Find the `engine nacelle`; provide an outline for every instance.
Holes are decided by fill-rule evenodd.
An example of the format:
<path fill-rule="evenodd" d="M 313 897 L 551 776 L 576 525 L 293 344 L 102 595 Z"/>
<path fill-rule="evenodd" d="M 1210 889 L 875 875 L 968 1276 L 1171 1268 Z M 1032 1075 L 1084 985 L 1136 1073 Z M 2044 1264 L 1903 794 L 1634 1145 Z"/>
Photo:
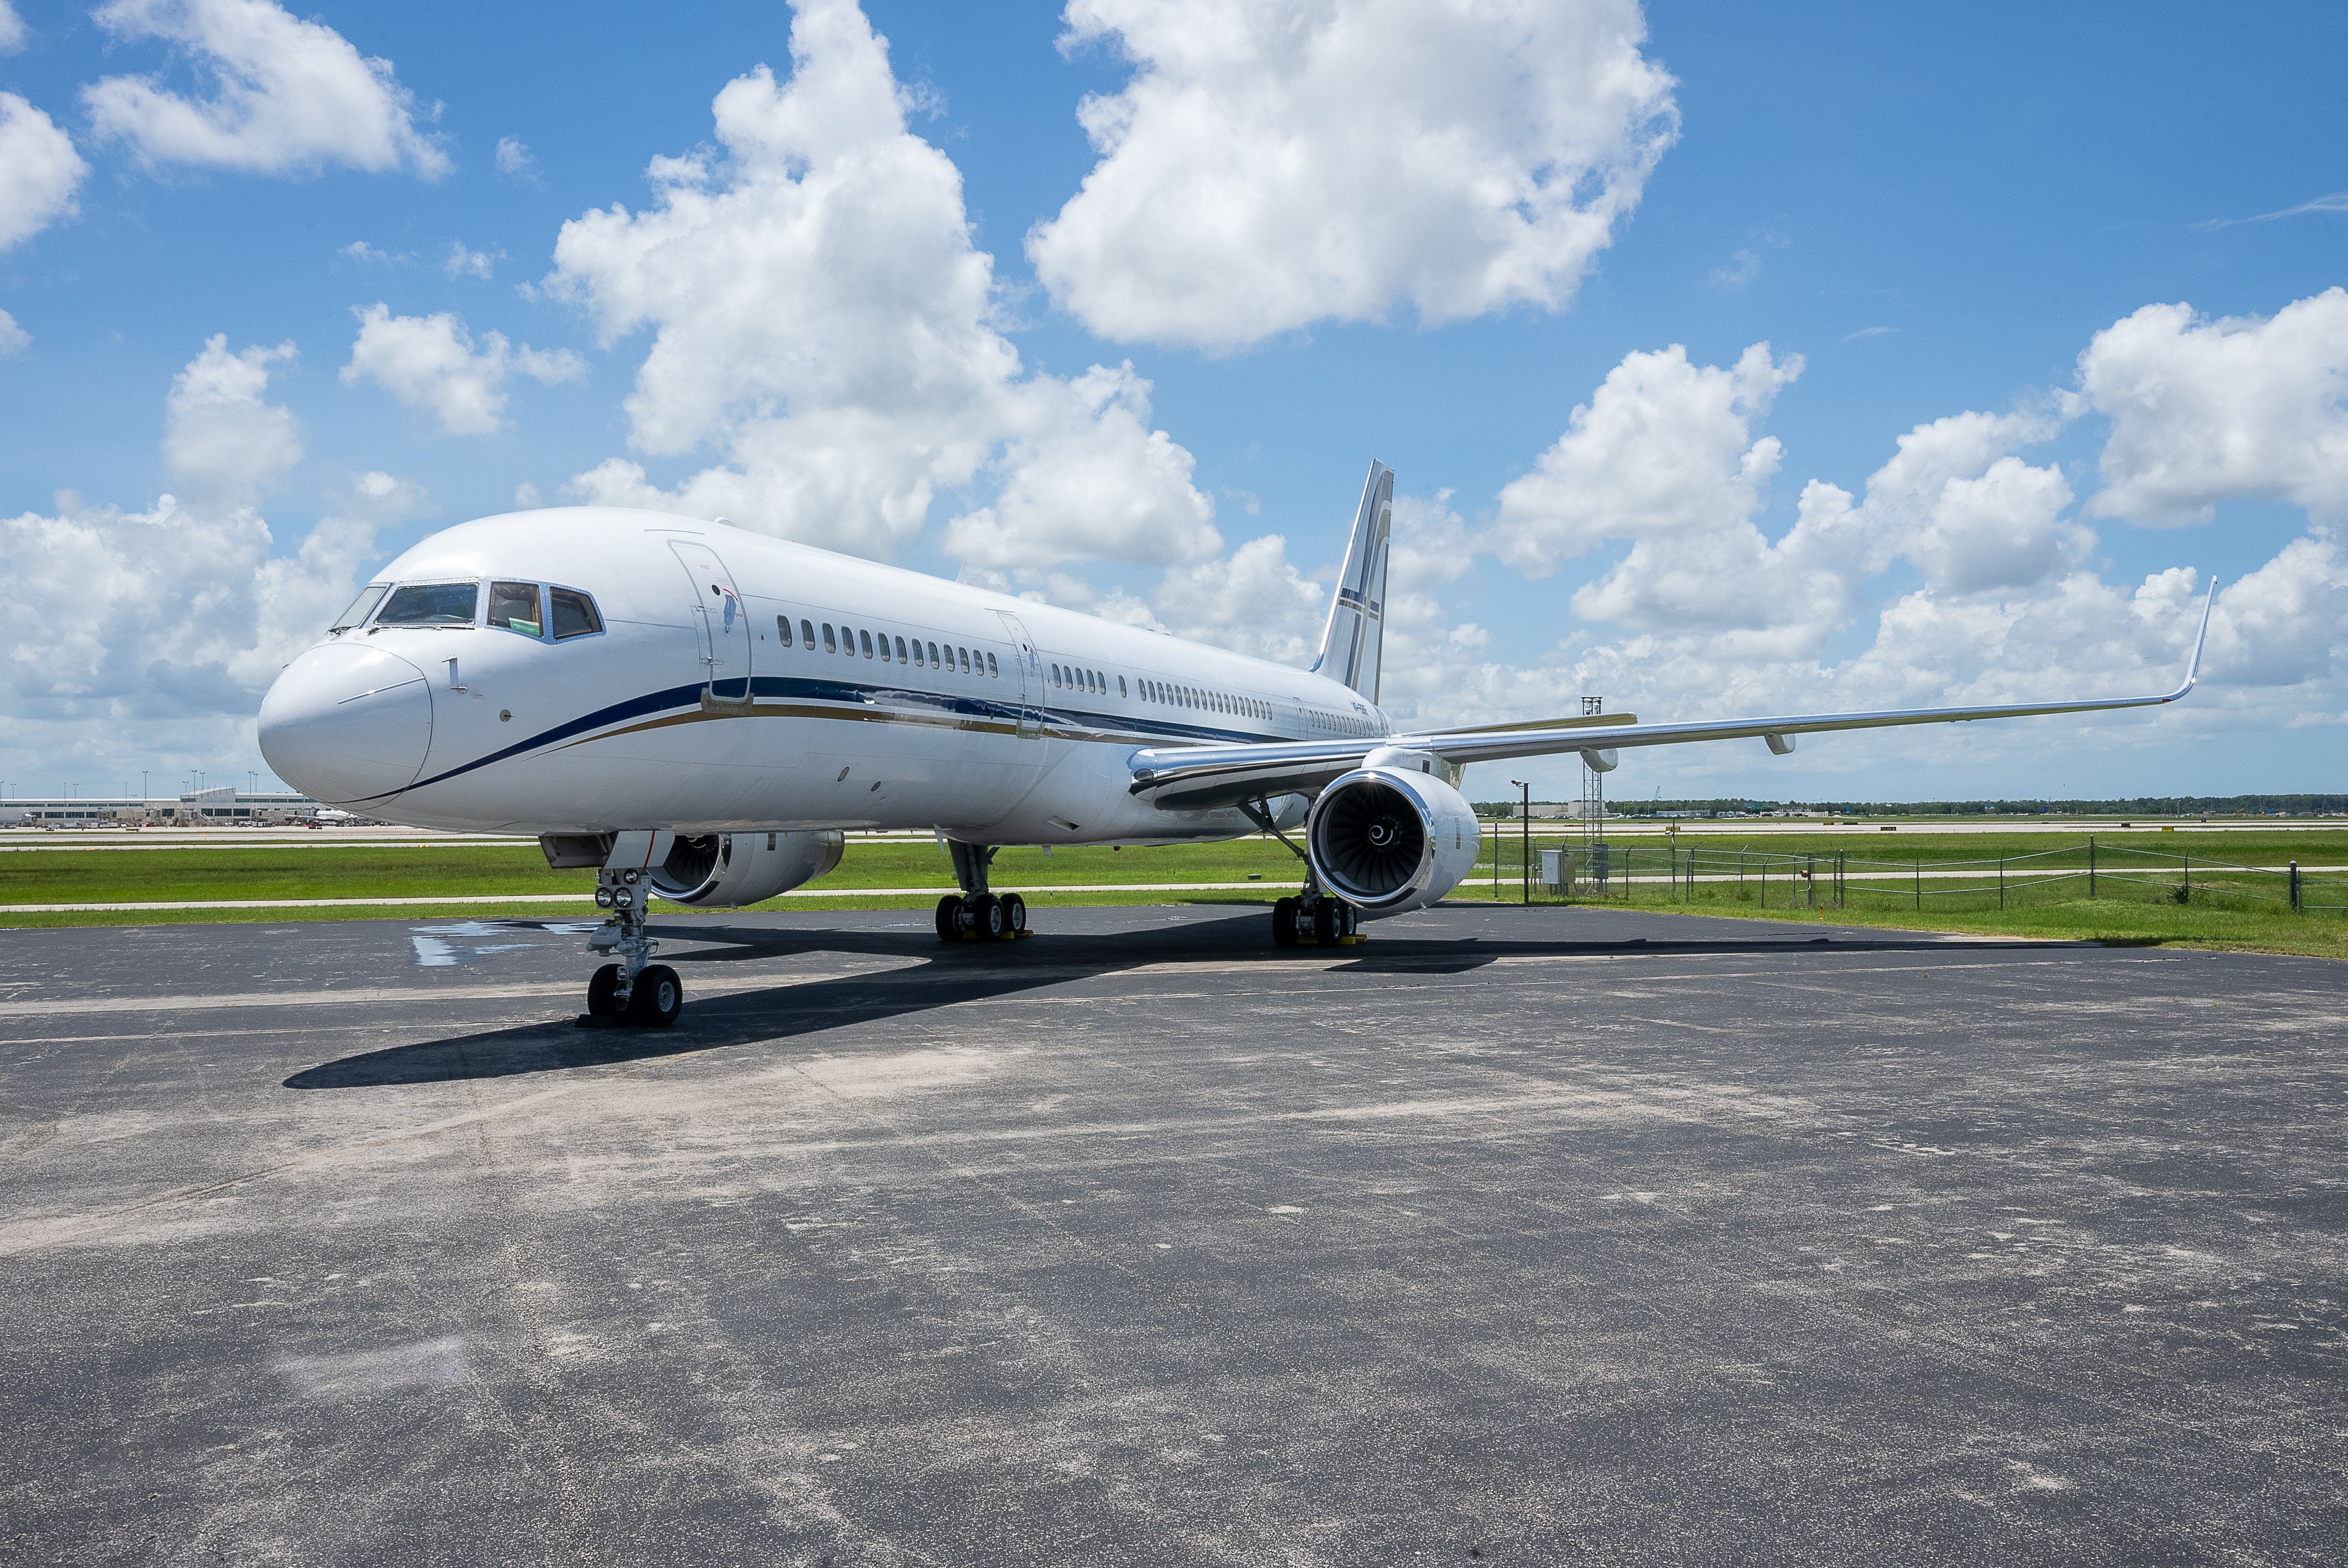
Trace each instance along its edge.
<path fill-rule="evenodd" d="M 1366 766 L 1334 780 L 1314 803 L 1306 828 L 1306 849 L 1323 889 L 1373 916 L 1399 914 L 1426 907 L 1438 901 L 1469 875 L 1479 852 L 1481 828 L 1472 808 L 1456 788 L 1433 773 Z"/>
<path fill-rule="evenodd" d="M 649 880 L 654 891 L 667 900 L 698 907 L 736 907 L 759 902 L 824 875 L 840 863 L 845 837 L 839 830 L 819 831 L 676 835 L 661 865 L 650 869 Z"/>

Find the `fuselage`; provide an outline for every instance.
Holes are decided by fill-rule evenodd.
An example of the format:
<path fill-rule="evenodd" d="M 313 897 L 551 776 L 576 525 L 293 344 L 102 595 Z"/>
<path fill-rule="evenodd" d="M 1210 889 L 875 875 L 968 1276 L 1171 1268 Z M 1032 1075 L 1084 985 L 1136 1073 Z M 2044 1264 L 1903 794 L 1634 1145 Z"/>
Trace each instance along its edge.
<path fill-rule="evenodd" d="M 1131 756 L 1141 748 L 1385 735 L 1387 716 L 1360 693 L 1316 674 L 1163 634 L 713 523 L 614 508 L 555 508 L 484 518 L 436 533 L 389 564 L 374 580 L 386 590 L 351 627 L 334 631 L 286 668 L 262 707 L 260 743 L 279 776 L 324 801 L 386 820 L 450 829 L 538 834 L 655 828 L 691 833 L 826 828 L 932 828 L 981 844 L 1145 843 L 1231 836 L 1255 829 L 1237 810 L 1169 813 L 1131 796 Z"/>

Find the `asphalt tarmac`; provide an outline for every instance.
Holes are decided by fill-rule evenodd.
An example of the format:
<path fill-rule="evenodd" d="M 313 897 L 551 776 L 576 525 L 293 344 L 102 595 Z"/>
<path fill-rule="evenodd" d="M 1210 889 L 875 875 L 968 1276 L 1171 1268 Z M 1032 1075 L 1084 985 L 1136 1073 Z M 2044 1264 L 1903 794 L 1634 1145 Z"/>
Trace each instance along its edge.
<path fill-rule="evenodd" d="M 580 1028 L 583 938 L 523 922 L 382 922 L 0 931 L 0 1560 L 14 1563 L 2334 1563 L 2348 1555 L 2348 1221 L 2343 968 L 2319 960 L 1999 942 L 1570 909 L 1450 908 L 1378 925 L 1368 946 L 1274 954 L 1259 909 L 1040 911 L 1045 935 L 1009 947 L 940 947 L 924 914 L 702 917 L 665 927 L 691 1000 L 672 1032 Z"/>

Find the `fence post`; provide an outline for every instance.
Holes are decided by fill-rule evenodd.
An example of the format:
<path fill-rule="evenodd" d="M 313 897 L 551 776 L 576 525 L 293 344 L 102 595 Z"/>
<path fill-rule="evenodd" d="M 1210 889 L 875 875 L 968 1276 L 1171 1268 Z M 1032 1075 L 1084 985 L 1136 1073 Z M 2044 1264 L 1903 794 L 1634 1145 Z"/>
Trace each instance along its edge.
<path fill-rule="evenodd" d="M 2088 861 L 2089 897 L 2092 902 L 2096 897 L 2096 839 L 2091 835 L 2088 841 Z"/>
<path fill-rule="evenodd" d="M 1633 851 L 1626 846 L 1623 856 L 1622 884 L 1625 906 L 1632 902 L 1633 893 L 1632 879 L 1632 858 Z"/>
<path fill-rule="evenodd" d="M 1759 871 L 1759 907 L 1766 909 L 1766 858 L 1761 861 Z"/>
<path fill-rule="evenodd" d="M 2181 857 L 2183 862 L 2183 874 L 2182 891 L 2185 897 L 2179 901 L 2189 902 L 2190 881 L 2190 871 L 2189 854 Z"/>
<path fill-rule="evenodd" d="M 2006 856 L 2001 856 L 1999 861 L 1999 879 L 2000 908 L 2003 912 L 2006 906 L 2005 892 Z"/>
<path fill-rule="evenodd" d="M 1814 913 L 1818 906 L 1815 895 L 1815 856 L 1806 856 L 1806 890 L 1807 906 Z"/>
<path fill-rule="evenodd" d="M 1915 907 L 1920 912 L 1921 906 L 1921 857 L 1916 861 L 1915 873 Z"/>
<path fill-rule="evenodd" d="M 2289 885 L 2291 907 L 2294 913 L 2300 912 L 2302 908 L 2302 882 L 2299 864 L 2295 859 L 2289 863 Z"/>

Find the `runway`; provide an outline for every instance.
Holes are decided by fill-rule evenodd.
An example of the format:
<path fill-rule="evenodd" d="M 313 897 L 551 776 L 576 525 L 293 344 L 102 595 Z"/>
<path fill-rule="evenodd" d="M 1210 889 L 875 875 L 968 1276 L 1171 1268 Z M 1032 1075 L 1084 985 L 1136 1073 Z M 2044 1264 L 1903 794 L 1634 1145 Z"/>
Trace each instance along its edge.
<path fill-rule="evenodd" d="M 582 937 L 526 922 L 387 921 L 0 931 L 0 1561 L 592 1563 L 2333 1563 L 2348 1553 L 2347 1013 L 2338 964 L 1558 908 L 1449 907 L 1375 926 L 1365 948 L 1273 953 L 1262 911 L 1122 907 L 1040 911 L 1035 940 L 942 948 L 923 914 L 816 911 L 655 923 L 691 999 L 672 1032 L 581 1029 Z"/>

